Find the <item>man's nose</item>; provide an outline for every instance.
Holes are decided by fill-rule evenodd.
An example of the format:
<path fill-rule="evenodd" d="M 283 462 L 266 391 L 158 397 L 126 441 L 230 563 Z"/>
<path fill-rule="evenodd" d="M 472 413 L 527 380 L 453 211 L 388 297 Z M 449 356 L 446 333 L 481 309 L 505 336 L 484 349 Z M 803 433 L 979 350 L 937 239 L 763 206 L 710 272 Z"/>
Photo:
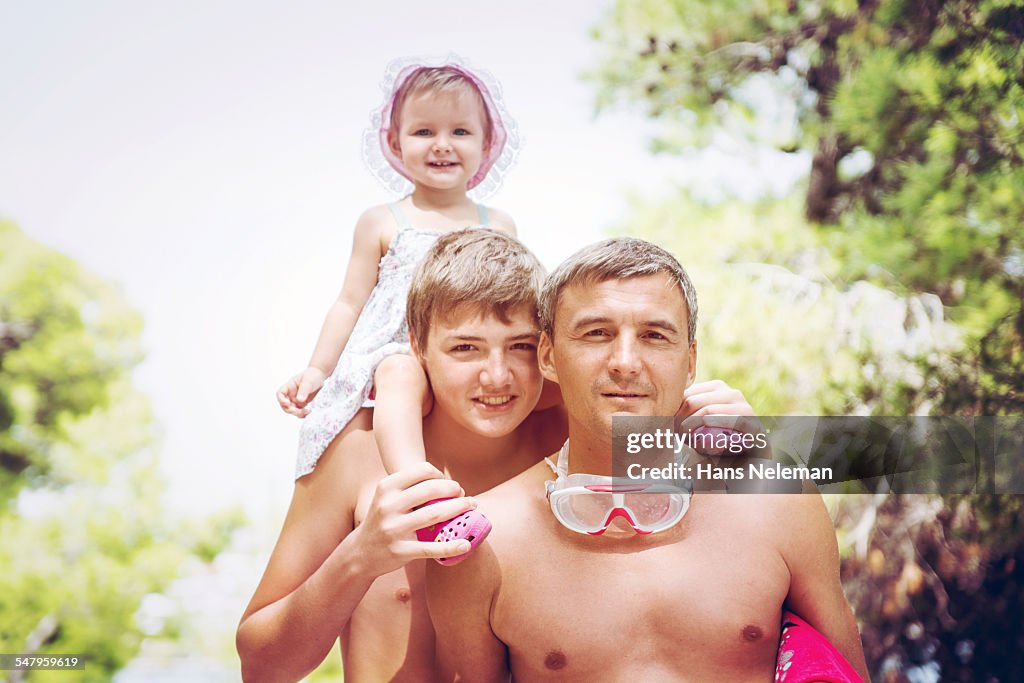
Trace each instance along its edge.
<path fill-rule="evenodd" d="M 509 383 L 511 372 L 504 354 L 500 353 L 494 353 L 489 356 L 485 366 L 481 374 L 481 381 L 484 386 L 491 387 L 503 387 Z"/>
<path fill-rule="evenodd" d="M 639 352 L 636 340 L 630 335 L 621 334 L 612 342 L 608 364 L 609 369 L 613 374 L 632 375 L 638 374 L 641 366 Z"/>

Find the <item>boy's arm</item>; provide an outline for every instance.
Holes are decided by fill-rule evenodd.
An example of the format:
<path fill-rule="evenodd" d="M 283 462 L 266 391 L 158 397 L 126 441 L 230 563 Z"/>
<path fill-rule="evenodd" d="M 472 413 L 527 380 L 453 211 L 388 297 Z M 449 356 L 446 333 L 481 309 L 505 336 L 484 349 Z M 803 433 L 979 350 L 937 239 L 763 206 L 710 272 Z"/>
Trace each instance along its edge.
<path fill-rule="evenodd" d="M 367 473 L 359 465 L 368 459 L 352 452 L 336 453 L 327 452 L 313 472 L 297 481 L 285 524 L 260 583 L 238 626 L 236 641 L 245 681 L 296 681 L 322 662 L 374 579 L 417 558 L 454 555 L 468 550 L 468 542 L 420 543 L 414 539 L 413 530 L 454 517 L 470 506 L 466 498 L 456 498 L 413 511 L 414 507 L 434 498 L 462 495 L 457 483 L 441 478 L 441 473 L 426 463 L 380 480 L 364 522 L 353 531 L 353 512 L 360 486 L 367 482 Z M 363 448 L 376 459 L 372 433 L 354 429 L 343 436 L 346 451 Z"/>
<path fill-rule="evenodd" d="M 491 605 L 499 584 L 500 571 L 489 541 L 484 541 L 468 559 L 455 566 L 442 566 L 435 563 L 427 563 L 427 600 L 436 635 L 436 646 L 442 681 L 503 682 L 510 680 L 507 646 L 493 632 L 490 625 Z"/>
<path fill-rule="evenodd" d="M 783 508 L 786 519 L 783 554 L 791 574 L 789 594 L 786 599 L 786 605 L 821 633 L 850 663 L 867 682 L 870 678 L 855 617 L 840 582 L 838 547 L 834 527 L 820 495 L 816 493 L 787 495 Z"/>

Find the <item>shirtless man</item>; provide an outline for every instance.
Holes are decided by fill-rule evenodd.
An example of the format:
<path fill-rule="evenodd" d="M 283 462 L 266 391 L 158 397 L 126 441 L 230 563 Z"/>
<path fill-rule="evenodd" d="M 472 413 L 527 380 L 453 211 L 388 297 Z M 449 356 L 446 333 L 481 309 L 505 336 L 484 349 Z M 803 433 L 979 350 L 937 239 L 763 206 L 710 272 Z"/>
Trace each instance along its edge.
<path fill-rule="evenodd" d="M 545 482 L 555 478 L 547 462 L 540 462 L 510 481 L 479 497 L 479 507 L 495 525 L 490 537 L 459 567 L 427 569 L 428 599 L 445 680 L 484 681 L 538 681 L 768 681 L 773 676 L 783 604 L 823 633 L 867 680 L 867 670 L 854 617 L 840 586 L 835 531 L 819 495 L 719 495 L 696 492 L 682 521 L 658 533 L 640 536 L 627 527 L 602 536 L 575 532 L 558 522 L 545 495 Z M 612 415 L 672 415 L 694 377 L 696 297 L 684 270 L 668 252 L 640 240 L 622 237 L 583 249 L 551 274 L 542 293 L 539 356 L 543 376 L 559 383 L 568 415 L 568 471 L 610 475 Z"/>
<path fill-rule="evenodd" d="M 451 518 L 476 504 L 462 493 L 477 494 L 526 470 L 565 439 L 565 413 L 559 401 L 538 401 L 543 385 L 535 354 L 539 334 L 537 301 L 544 273 L 534 256 L 515 240 L 488 230 L 445 234 L 426 256 L 413 281 L 407 310 L 413 349 L 431 381 L 434 403 L 423 423 L 429 463 L 385 477 L 372 433 L 370 412 L 364 409 L 330 445 L 313 472 L 298 480 L 281 534 L 261 581 L 238 627 L 237 642 L 245 681 L 296 681 L 320 664 L 340 635 L 346 683 L 435 680 L 435 639 L 425 602 L 424 583 L 424 558 L 449 557 L 465 552 L 468 542 L 420 543 L 413 530 Z M 719 381 L 696 385 L 679 408 L 682 414 L 753 414 L 741 394 Z M 415 510 L 425 502 L 450 496 L 454 499 Z M 502 398 L 497 406 L 484 400 Z"/>

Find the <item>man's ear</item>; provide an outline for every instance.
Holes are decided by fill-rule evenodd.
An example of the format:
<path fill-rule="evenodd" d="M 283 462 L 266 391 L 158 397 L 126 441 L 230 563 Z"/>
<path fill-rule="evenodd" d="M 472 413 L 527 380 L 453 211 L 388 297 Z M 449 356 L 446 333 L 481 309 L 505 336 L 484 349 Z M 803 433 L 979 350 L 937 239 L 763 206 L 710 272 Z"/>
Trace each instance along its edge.
<path fill-rule="evenodd" d="M 538 363 L 542 374 L 545 379 L 558 383 L 558 378 L 557 373 L 553 359 L 553 343 L 547 332 L 542 332 L 538 344 Z"/>
<path fill-rule="evenodd" d="M 694 383 L 696 375 L 697 363 L 697 340 L 695 339 L 691 344 L 688 351 L 689 359 L 689 370 L 687 380 L 687 388 Z"/>

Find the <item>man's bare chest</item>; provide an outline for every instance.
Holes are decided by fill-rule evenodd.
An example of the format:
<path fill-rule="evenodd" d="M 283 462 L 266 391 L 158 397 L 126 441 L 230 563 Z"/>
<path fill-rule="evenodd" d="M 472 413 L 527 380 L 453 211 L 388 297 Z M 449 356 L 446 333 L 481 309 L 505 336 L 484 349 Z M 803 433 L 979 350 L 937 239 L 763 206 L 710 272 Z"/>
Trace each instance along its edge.
<path fill-rule="evenodd" d="M 563 674 L 618 671 L 617 676 L 643 673 L 645 662 L 666 666 L 671 670 L 698 670 L 703 666 L 739 666 L 740 670 L 759 670 L 773 661 L 779 633 L 779 613 L 789 587 L 789 571 L 774 547 L 749 529 L 736 536 L 726 527 L 696 527 L 674 543 L 630 552 L 627 544 L 612 551 L 585 542 L 568 544 L 560 535 L 537 534 L 530 564 L 522 556 L 502 572 L 502 581 L 492 618 L 492 628 L 526 668 L 540 673 L 560 670 Z"/>

